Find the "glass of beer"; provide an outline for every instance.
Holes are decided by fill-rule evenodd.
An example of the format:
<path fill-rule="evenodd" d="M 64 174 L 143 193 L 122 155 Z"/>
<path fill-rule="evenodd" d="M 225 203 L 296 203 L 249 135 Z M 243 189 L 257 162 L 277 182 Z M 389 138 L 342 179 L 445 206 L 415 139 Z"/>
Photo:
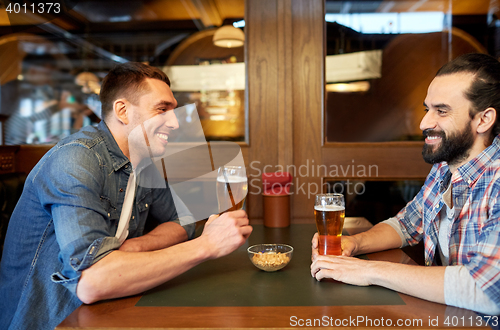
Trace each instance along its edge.
<path fill-rule="evenodd" d="M 320 194 L 316 196 L 315 207 L 315 220 L 319 236 L 318 251 L 320 255 L 342 255 L 341 242 L 341 237 L 344 223 L 345 213 L 345 204 L 343 194 L 333 193 L 331 194 Z"/>
<path fill-rule="evenodd" d="M 223 166 L 218 169 L 217 182 L 217 196 L 219 211 L 220 215 L 221 213 L 238 210 L 244 208 L 245 200 L 247 194 L 248 186 L 245 167 L 243 166 Z"/>

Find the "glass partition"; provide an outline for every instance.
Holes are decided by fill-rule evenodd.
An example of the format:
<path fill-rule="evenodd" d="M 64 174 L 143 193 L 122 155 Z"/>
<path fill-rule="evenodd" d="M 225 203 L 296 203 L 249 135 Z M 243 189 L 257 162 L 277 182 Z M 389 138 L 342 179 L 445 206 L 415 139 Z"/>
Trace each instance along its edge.
<path fill-rule="evenodd" d="M 221 140 L 226 141 L 245 141 L 245 108 L 244 95 L 246 81 L 245 77 L 244 46 L 232 47 L 219 47 L 212 42 L 220 29 L 208 29 L 193 34 L 184 40 L 176 49 L 169 58 L 164 69 L 170 78 L 172 83 L 171 88 L 180 106 L 194 103 L 198 112 L 198 116 L 206 138 L 213 141 Z M 238 26 L 242 25 L 240 21 L 224 27 L 234 29 L 233 31 L 243 34 Z M 190 125 L 191 115 L 180 119 L 179 125 Z M 190 140 L 188 136 L 183 136 L 183 141 Z"/>
<path fill-rule="evenodd" d="M 172 88 L 180 106 L 190 103 L 195 103 L 207 140 L 245 141 L 245 126 L 244 91 L 245 87 L 244 52 L 244 0 L 239 0 L 229 3 L 223 1 L 197 2 L 178 0 L 152 1 L 123 1 L 92 0 L 88 1 L 61 1 L 65 5 L 57 15 L 40 15 L 36 13 L 12 12 L 0 7 L 0 89 L 1 144 L 15 145 L 22 144 L 51 144 L 87 125 L 94 125 L 100 121 L 100 102 L 98 97 L 102 79 L 115 64 L 130 61 L 143 62 L 160 68 L 171 76 Z M 190 76 L 181 70 L 191 66 Z M 181 118 L 181 124 L 187 124 L 190 118 Z M 220 71 L 229 79 L 221 81 Z M 225 43 L 228 38 L 232 40 L 230 44 Z M 228 32 L 227 27 L 235 29 Z M 218 32 L 224 26 L 223 33 Z"/>
<path fill-rule="evenodd" d="M 445 0 L 427 1 L 408 0 L 398 1 L 332 1 L 326 0 L 326 40 L 327 56 L 325 64 L 326 74 L 325 142 L 368 142 L 413 141 L 422 139 L 419 123 L 424 114 L 424 101 L 428 86 L 438 69 L 449 60 L 463 53 L 477 52 L 488 53 L 497 56 L 497 20 L 494 6 L 487 3 Z"/>

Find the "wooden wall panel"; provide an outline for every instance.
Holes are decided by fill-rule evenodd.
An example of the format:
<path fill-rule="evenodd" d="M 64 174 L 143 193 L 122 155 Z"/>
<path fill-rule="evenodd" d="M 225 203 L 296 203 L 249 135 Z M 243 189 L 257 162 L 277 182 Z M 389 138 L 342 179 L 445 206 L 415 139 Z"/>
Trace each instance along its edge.
<path fill-rule="evenodd" d="M 292 8 L 293 32 L 293 63 L 292 67 L 293 87 L 293 126 L 294 164 L 297 168 L 308 163 L 321 163 L 322 127 L 322 118 L 324 99 L 324 31 L 325 27 L 324 16 L 324 1 L 317 1 L 302 0 L 293 2 Z M 292 212 L 295 221 L 305 218 L 312 220 L 314 205 L 314 194 L 316 187 L 320 188 L 321 178 L 310 174 L 305 176 L 297 175 L 294 182 L 295 190 L 295 195 L 293 195 Z"/>
<path fill-rule="evenodd" d="M 292 60 L 293 44 L 293 40 L 292 33 L 293 29 L 292 16 L 292 0 L 283 0 L 278 2 L 278 10 L 281 14 L 278 18 L 278 48 L 280 51 L 278 66 L 278 73 L 279 87 L 278 92 L 278 164 L 283 165 L 292 164 L 293 160 L 293 147 L 290 143 L 293 139 L 293 101 L 292 97 L 293 93 L 293 86 L 292 81 L 293 77 L 293 73 L 291 69 L 293 64 Z"/>
<path fill-rule="evenodd" d="M 18 152 L 16 156 L 16 171 L 28 174 L 43 156 L 48 150 L 54 146 L 52 145 L 21 145 Z"/>
<path fill-rule="evenodd" d="M 392 180 L 413 179 L 417 180 L 424 179 L 431 169 L 431 165 L 425 163 L 421 155 L 423 142 L 394 142 L 396 143 L 333 144 L 327 144 L 322 150 L 322 165 L 325 165 L 329 174 L 328 178 L 365 180 L 366 179 L 375 180 Z M 325 172 L 325 168 L 320 168 L 321 173 Z"/>
<path fill-rule="evenodd" d="M 249 216 L 252 221 L 262 219 L 262 204 L 260 175 L 265 171 L 270 172 L 299 165 L 306 159 L 321 160 L 321 116 L 323 107 L 324 65 L 323 45 L 324 31 L 324 0 L 253 0 L 246 2 L 246 54 L 248 89 L 249 148 L 248 153 L 250 166 L 247 171 L 250 177 L 249 200 Z M 306 194 L 292 195 L 292 222 L 297 217 L 312 217 L 312 206 Z M 313 180 L 320 182 L 319 177 Z"/>
<path fill-rule="evenodd" d="M 248 211 L 250 218 L 262 218 L 262 199 L 259 193 L 261 188 L 260 174 L 264 166 L 270 164 L 278 164 L 278 125 L 279 115 L 277 110 L 278 104 L 278 89 L 282 87 L 279 83 L 278 68 L 280 51 L 278 46 L 278 25 L 276 19 L 279 15 L 276 1 L 256 0 L 246 2 L 246 25 L 245 29 L 246 37 L 246 56 L 248 88 L 249 136 L 249 161 L 252 165 L 247 172 L 250 177 L 248 203 Z"/>

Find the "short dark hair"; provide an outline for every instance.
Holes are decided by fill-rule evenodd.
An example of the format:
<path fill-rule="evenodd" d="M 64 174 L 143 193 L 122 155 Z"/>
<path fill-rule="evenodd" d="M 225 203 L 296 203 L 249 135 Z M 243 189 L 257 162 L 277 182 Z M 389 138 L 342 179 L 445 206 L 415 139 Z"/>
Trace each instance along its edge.
<path fill-rule="evenodd" d="M 495 58 L 487 54 L 473 53 L 462 55 L 458 57 L 446 64 L 437 72 L 436 76 L 458 73 L 470 73 L 474 75 L 473 80 L 469 88 L 465 93 L 465 97 L 472 103 L 472 107 L 468 112 L 472 119 L 477 113 L 485 110 L 490 107 L 495 109 L 497 117 L 492 132 L 492 139 L 500 133 L 500 62 Z"/>
<path fill-rule="evenodd" d="M 101 117 L 104 121 L 112 111 L 114 101 L 121 97 L 125 98 L 134 105 L 137 105 L 139 97 L 150 89 L 145 81 L 146 78 L 158 79 L 170 86 L 170 81 L 167 75 L 159 69 L 139 62 L 127 62 L 115 66 L 106 76 L 103 80 L 100 93 L 100 98 L 102 105 Z"/>

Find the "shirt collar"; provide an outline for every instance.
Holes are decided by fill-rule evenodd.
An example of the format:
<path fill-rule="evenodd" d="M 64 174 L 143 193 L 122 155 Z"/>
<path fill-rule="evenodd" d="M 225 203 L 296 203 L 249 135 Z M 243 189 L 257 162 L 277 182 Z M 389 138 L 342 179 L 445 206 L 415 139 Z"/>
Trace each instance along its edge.
<path fill-rule="evenodd" d="M 492 144 L 481 152 L 479 155 L 469 161 L 458 168 L 458 174 L 468 185 L 470 187 L 475 183 L 493 160 L 500 158 L 500 135 L 495 137 L 495 138 Z M 445 177 L 446 171 L 449 171 L 449 167 L 446 163 L 442 163 L 443 165 L 441 168 L 441 177 Z"/>
<path fill-rule="evenodd" d="M 127 165 L 130 171 L 132 170 L 132 165 L 131 167 L 130 161 L 122 152 L 104 120 L 100 120 L 102 121 L 98 124 L 98 128 L 108 150 L 113 162 L 113 169 L 116 171 Z"/>
<path fill-rule="evenodd" d="M 444 193 L 445 191 L 448 187 L 450 183 L 452 175 L 448 165 L 445 161 L 439 164 L 440 192 L 440 193 Z"/>

